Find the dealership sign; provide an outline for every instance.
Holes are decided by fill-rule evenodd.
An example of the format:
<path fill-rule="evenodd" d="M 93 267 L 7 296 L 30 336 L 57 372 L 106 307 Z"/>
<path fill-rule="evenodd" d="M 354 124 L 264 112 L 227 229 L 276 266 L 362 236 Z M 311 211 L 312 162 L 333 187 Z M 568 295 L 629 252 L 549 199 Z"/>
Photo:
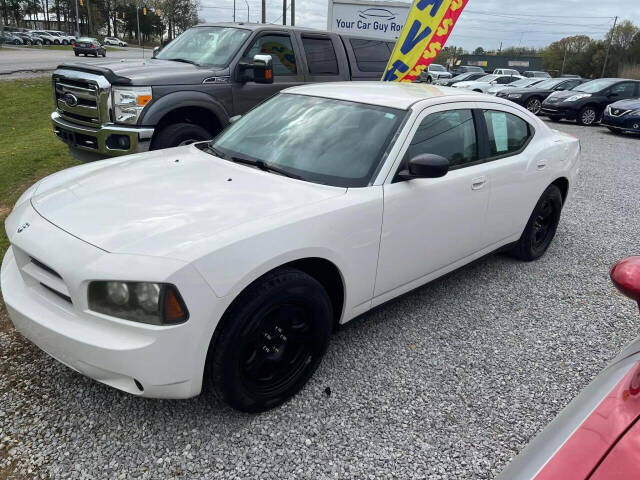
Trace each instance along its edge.
<path fill-rule="evenodd" d="M 355 0 L 329 0 L 328 21 L 328 31 L 345 34 L 352 34 L 382 39 L 393 40 L 399 37 L 411 7 L 411 3 Z"/>

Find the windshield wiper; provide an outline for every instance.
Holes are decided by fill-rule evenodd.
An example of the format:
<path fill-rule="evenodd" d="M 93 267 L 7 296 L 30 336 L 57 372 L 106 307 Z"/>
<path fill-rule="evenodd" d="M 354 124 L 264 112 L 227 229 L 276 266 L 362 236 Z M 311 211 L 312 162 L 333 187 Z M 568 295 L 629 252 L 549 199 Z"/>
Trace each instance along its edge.
<path fill-rule="evenodd" d="M 204 147 L 206 149 L 213 155 L 223 159 L 227 159 L 227 156 L 222 152 L 214 147 L 213 146 L 213 141 L 209 141 L 211 142 L 206 143 Z"/>
<path fill-rule="evenodd" d="M 258 168 L 264 171 L 268 171 L 282 175 L 287 177 L 302 180 L 304 179 L 300 176 L 292 173 L 273 165 L 262 160 L 253 160 L 235 156 L 231 156 L 230 160 L 237 163 L 253 166 Z"/>
<path fill-rule="evenodd" d="M 187 59 L 177 58 L 172 58 L 170 59 L 166 59 L 166 60 L 179 62 L 192 64 L 198 66 L 200 66 L 201 65 L 193 61 Z"/>

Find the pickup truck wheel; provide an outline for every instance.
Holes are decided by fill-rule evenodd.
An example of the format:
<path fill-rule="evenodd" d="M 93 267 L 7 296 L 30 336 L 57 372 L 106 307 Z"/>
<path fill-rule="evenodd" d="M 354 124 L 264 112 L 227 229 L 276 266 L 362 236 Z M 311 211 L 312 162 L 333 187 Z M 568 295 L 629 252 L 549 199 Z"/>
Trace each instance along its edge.
<path fill-rule="evenodd" d="M 558 187 L 554 185 L 550 185 L 543 193 L 538 201 L 520 238 L 513 248 L 510 253 L 515 257 L 525 261 L 529 261 L 536 260 L 544 254 L 549 246 L 555 235 L 560 218 L 562 207 L 562 196 Z"/>
<path fill-rule="evenodd" d="M 167 126 L 155 134 L 151 147 L 152 150 L 175 147 L 177 146 L 186 145 L 200 141 L 212 139 L 213 135 L 205 129 L 197 125 L 189 123 L 179 123 Z"/>
<path fill-rule="evenodd" d="M 79 53 L 78 52 L 74 52 L 75 54 L 75 56 L 79 56 Z"/>
<path fill-rule="evenodd" d="M 234 302 L 222 320 L 220 327 L 212 340 L 205 374 L 206 396 L 221 399 L 235 409 L 255 413 L 264 411 L 281 404 L 297 393 L 307 382 L 319 365 L 328 345 L 332 326 L 332 309 L 328 295 L 320 283 L 312 277 L 299 270 L 291 268 L 282 268 L 269 273 L 247 288 Z"/>

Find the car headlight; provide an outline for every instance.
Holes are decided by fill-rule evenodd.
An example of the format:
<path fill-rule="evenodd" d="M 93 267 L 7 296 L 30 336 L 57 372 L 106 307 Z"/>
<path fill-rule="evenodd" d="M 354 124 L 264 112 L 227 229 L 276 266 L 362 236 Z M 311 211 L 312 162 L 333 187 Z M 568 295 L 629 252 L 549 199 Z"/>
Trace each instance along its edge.
<path fill-rule="evenodd" d="M 517 93 L 513 93 L 508 95 L 508 98 L 521 98 L 522 96 L 522 94 Z"/>
<path fill-rule="evenodd" d="M 576 94 L 564 99 L 564 102 L 573 102 L 579 100 L 583 98 L 589 97 L 592 95 L 588 93 L 579 93 L 581 94 Z"/>
<path fill-rule="evenodd" d="M 144 108 L 152 99 L 152 91 L 151 87 L 113 87 L 113 101 L 115 121 L 119 123 L 136 124 L 141 112 Z"/>
<path fill-rule="evenodd" d="M 176 287 L 170 284 L 145 282 L 103 281 L 93 281 L 89 284 L 88 295 L 89 309 L 96 312 L 123 319 L 143 323 L 157 325 L 172 325 L 184 322 L 188 319 L 188 312 Z"/>

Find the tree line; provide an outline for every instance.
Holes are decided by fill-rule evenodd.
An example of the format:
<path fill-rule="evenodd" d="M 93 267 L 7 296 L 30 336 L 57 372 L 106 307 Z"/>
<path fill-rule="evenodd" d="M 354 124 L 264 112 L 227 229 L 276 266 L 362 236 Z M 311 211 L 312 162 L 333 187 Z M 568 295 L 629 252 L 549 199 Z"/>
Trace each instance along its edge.
<path fill-rule="evenodd" d="M 138 41 L 138 31 L 137 14 L 139 14 L 141 40 L 145 42 L 155 38 L 161 41 L 169 41 L 186 29 L 198 23 L 198 0 L 147 0 L 136 3 L 120 0 L 0 0 L 0 9 L 4 25 L 12 25 L 28 28 L 37 28 L 36 20 L 44 21 L 44 28 L 72 32 L 76 31 L 76 1 L 81 35 L 93 36 L 99 33 L 104 33 L 108 36 L 118 36 Z"/>
<path fill-rule="evenodd" d="M 485 51 L 483 47 L 478 47 L 472 52 L 466 52 L 481 55 L 532 56 L 540 56 L 542 60 L 542 69 L 556 75 L 567 74 L 575 74 L 586 78 L 613 77 L 640 78 L 640 28 L 628 20 L 620 23 L 610 29 L 604 39 L 594 39 L 586 35 L 567 36 L 543 48 L 521 47 L 511 47 L 499 50 L 491 50 Z M 465 53 L 462 48 L 454 46 L 445 46 L 436 59 L 437 63 L 445 64 L 454 58 L 458 58 Z M 606 57 L 606 66 L 603 72 Z"/>

